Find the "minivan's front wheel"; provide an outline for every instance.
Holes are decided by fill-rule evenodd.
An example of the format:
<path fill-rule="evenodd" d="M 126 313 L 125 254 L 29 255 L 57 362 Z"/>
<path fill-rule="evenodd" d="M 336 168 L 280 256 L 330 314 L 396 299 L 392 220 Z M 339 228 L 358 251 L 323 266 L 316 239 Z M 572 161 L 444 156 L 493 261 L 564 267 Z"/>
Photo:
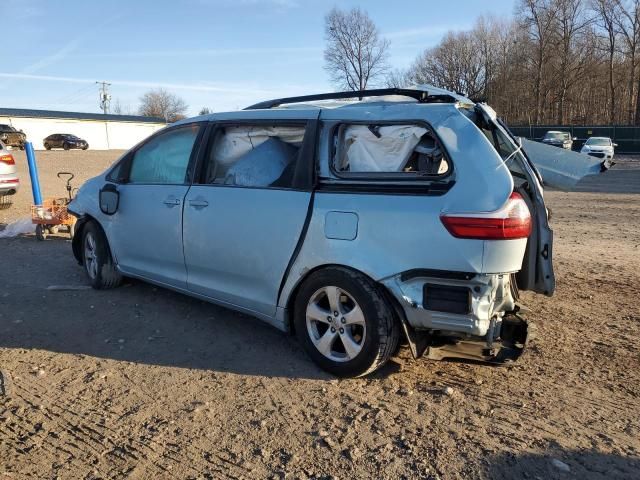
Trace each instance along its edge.
<path fill-rule="evenodd" d="M 294 312 L 295 330 L 300 341 L 313 360 L 323 369 L 337 376 L 353 377 L 366 375 L 381 367 L 390 357 L 395 350 L 398 343 L 400 331 L 392 310 L 372 280 L 357 272 L 342 268 L 330 268 L 313 273 L 301 287 L 296 297 Z"/>
<path fill-rule="evenodd" d="M 83 265 L 91 286 L 96 289 L 105 289 L 114 288 L 120 285 L 122 278 L 115 266 L 112 259 L 105 235 L 99 227 L 93 222 L 89 222 L 82 230 L 82 245 Z"/>

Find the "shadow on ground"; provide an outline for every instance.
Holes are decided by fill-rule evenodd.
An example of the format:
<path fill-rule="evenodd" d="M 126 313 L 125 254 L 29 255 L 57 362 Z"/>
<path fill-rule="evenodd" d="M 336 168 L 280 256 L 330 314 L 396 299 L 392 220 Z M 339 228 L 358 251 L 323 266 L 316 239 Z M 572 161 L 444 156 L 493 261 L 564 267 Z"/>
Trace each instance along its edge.
<path fill-rule="evenodd" d="M 78 354 L 141 363 L 265 376 L 328 379 L 332 377 L 323 373 L 309 360 L 294 338 L 252 317 L 138 281 L 127 281 L 123 286 L 113 290 L 98 291 L 91 289 L 50 291 L 49 286 L 87 286 L 84 273 L 72 256 L 70 242 L 62 237 L 54 237 L 38 243 L 32 235 L 0 240 L 0 249 L 11 254 L 3 256 L 3 274 L 0 280 L 0 347 L 16 349 L 40 349 L 63 353 Z M 398 364 L 390 363 L 373 378 L 382 378 L 398 370 Z"/>
<path fill-rule="evenodd" d="M 586 479 L 628 480 L 640 478 L 640 457 L 627 457 L 590 450 L 578 451 L 570 451 L 559 448 L 550 448 L 547 454 L 530 454 L 520 455 L 504 454 L 498 455 L 488 460 L 487 478 L 494 479 Z"/>

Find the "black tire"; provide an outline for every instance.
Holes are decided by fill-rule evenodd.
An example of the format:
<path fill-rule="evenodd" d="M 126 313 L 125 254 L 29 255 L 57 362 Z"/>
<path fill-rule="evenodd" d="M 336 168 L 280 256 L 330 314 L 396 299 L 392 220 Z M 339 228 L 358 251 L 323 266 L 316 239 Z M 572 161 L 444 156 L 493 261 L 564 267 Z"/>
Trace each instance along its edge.
<path fill-rule="evenodd" d="M 106 238 L 101 228 L 92 221 L 83 226 L 82 233 L 81 253 L 85 272 L 90 283 L 94 289 L 109 289 L 114 288 L 120 285 L 122 281 L 122 277 L 115 267 Z M 88 250 L 88 242 L 93 242 L 92 257 Z"/>
<path fill-rule="evenodd" d="M 316 364 L 329 373 L 342 377 L 355 377 L 367 375 L 384 365 L 396 349 L 400 335 L 400 327 L 394 316 L 392 307 L 388 303 L 374 282 L 363 274 L 344 268 L 334 267 L 317 271 L 304 281 L 296 296 L 294 306 L 294 327 L 299 341 Z M 314 326 L 308 328 L 307 315 L 307 307 L 314 298 L 318 298 L 318 291 L 335 286 L 344 293 L 339 297 L 354 301 L 363 313 L 366 333 L 361 335 L 361 349 L 353 358 L 340 361 L 333 360 L 321 352 L 314 344 L 312 338 Z M 339 327 L 340 335 L 343 335 L 343 329 Z M 336 321 L 336 327 L 342 326 Z M 338 313 L 338 318 L 344 314 Z M 344 343 L 340 340 L 345 351 Z M 315 324 L 321 325 L 321 321 Z"/>
<path fill-rule="evenodd" d="M 69 150 L 70 148 L 69 144 L 65 143 L 63 145 L 63 149 L 65 150 Z"/>
<path fill-rule="evenodd" d="M 51 151 L 51 146 L 47 143 L 44 144 L 45 149 L 49 151 L 50 149 Z"/>
<path fill-rule="evenodd" d="M 86 145 L 82 147 L 82 150 L 87 150 L 89 148 L 88 145 Z"/>
<path fill-rule="evenodd" d="M 37 223 L 35 232 L 37 240 L 42 241 L 46 240 L 47 236 L 46 229 L 42 224 L 38 224 Z"/>

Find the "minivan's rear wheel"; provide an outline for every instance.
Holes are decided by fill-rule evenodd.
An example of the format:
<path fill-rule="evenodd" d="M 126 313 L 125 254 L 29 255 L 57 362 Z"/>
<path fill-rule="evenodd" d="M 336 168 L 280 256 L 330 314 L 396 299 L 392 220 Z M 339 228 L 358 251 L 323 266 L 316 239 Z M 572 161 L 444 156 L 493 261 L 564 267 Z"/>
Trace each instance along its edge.
<path fill-rule="evenodd" d="M 82 229 L 82 247 L 83 263 L 87 276 L 92 287 L 96 289 L 107 289 L 116 287 L 120 285 L 122 278 L 114 265 L 106 239 L 101 229 L 94 222 L 90 222 Z"/>
<path fill-rule="evenodd" d="M 313 360 L 323 369 L 338 376 L 360 376 L 365 375 L 381 367 L 390 357 L 395 350 L 399 339 L 400 330 L 391 309 L 373 281 L 361 274 L 344 268 L 331 268 L 319 271 L 311 275 L 301 287 L 296 297 L 294 311 L 295 330 L 300 341 Z"/>

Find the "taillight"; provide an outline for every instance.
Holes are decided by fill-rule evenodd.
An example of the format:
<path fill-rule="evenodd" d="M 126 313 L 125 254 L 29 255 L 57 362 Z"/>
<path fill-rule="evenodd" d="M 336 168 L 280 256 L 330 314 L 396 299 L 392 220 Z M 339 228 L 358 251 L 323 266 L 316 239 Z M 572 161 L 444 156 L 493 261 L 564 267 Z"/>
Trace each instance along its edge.
<path fill-rule="evenodd" d="M 456 214 L 444 214 L 440 217 L 443 224 L 454 237 L 463 238 L 489 240 L 497 240 L 527 238 L 531 232 L 531 216 L 526 203 L 519 193 L 513 192 L 504 206 L 497 211 L 491 212 Z"/>
<path fill-rule="evenodd" d="M 0 162 L 10 165 L 15 165 L 15 162 L 13 156 L 9 154 L 5 155 L 0 155 Z"/>
<path fill-rule="evenodd" d="M 5 163 L 8 165 L 15 165 L 16 163 L 17 162 L 13 159 L 13 155 L 0 155 L 0 162 Z"/>

